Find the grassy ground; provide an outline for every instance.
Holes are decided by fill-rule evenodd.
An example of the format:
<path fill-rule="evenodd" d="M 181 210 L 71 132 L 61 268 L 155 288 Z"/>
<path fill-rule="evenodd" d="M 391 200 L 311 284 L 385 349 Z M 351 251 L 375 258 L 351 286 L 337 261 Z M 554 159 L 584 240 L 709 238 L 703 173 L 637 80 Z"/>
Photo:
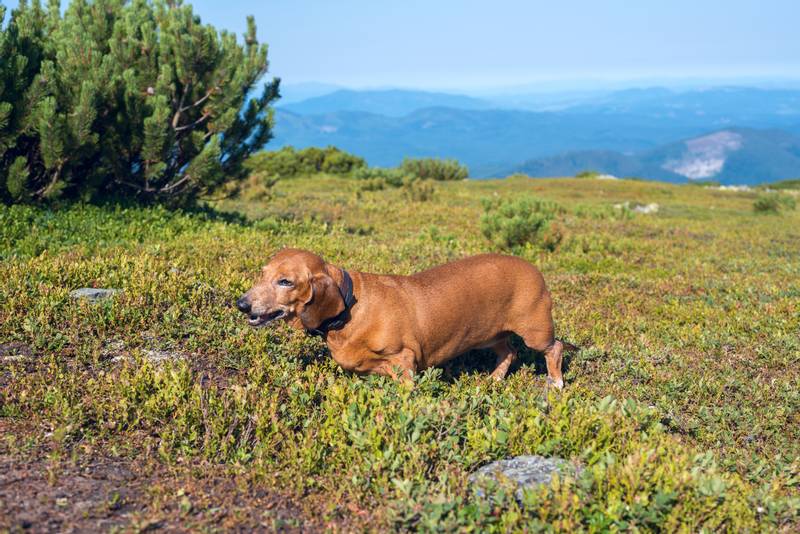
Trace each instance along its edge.
<path fill-rule="evenodd" d="M 515 179 L 437 184 L 434 200 L 411 203 L 399 189 L 365 192 L 353 181 L 325 176 L 280 182 L 269 202 L 226 201 L 205 212 L 175 214 L 158 209 L 74 207 L 54 213 L 25 207 L 0 208 L 0 502 L 0 528 L 143 528 L 178 526 L 211 530 L 232 527 L 311 530 L 575 530 L 796 531 L 800 523 L 800 211 L 758 215 L 751 208 L 756 194 L 633 181 Z M 493 248 L 479 230 L 482 198 L 528 193 L 561 203 L 566 237 L 553 253 L 530 247 L 514 251 L 541 267 L 553 295 L 558 334 L 583 348 L 568 361 L 565 392 L 546 391 L 542 357 L 528 352 L 520 369 L 500 385 L 486 378 L 493 358 L 479 352 L 461 358 L 445 369 L 425 372 L 412 390 L 382 378 L 352 376 L 336 368 L 320 342 L 283 327 L 250 330 L 232 305 L 270 254 L 282 246 L 306 247 L 351 270 L 406 273 Z M 522 453 L 557 455 L 587 466 L 576 479 L 565 477 L 526 497 L 522 507 L 502 487 L 479 499 L 467 483 L 467 473 L 488 461 Z M 96 305 L 70 300 L 69 290 L 87 286 L 122 288 L 112 300 Z M 611 206 L 620 202 L 659 203 L 658 213 L 619 217 Z"/>

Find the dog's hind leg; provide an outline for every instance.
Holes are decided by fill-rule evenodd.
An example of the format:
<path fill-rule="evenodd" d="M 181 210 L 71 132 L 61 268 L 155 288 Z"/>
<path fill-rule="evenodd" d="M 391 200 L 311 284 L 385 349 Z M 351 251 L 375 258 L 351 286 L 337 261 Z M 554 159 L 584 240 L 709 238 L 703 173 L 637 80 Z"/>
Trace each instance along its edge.
<path fill-rule="evenodd" d="M 513 363 L 517 360 L 517 356 L 516 352 L 507 340 L 504 340 L 491 347 L 497 356 L 496 367 L 491 375 L 495 380 L 500 381 L 504 379 Z"/>
<path fill-rule="evenodd" d="M 526 345 L 532 349 L 544 353 L 547 367 L 548 379 L 548 383 L 560 389 L 564 386 L 562 371 L 563 355 L 564 346 L 562 342 L 554 338 L 554 333 L 552 327 L 541 330 L 529 330 L 525 332 L 519 332 Z"/>

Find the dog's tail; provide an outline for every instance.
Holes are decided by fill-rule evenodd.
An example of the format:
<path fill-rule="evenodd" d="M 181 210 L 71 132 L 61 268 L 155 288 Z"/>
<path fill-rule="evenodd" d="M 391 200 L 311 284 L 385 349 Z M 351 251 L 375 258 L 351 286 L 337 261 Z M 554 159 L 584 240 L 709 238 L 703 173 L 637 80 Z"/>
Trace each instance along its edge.
<path fill-rule="evenodd" d="M 581 349 L 577 346 L 560 339 L 558 341 L 562 342 L 563 349 L 569 352 L 577 352 Z"/>

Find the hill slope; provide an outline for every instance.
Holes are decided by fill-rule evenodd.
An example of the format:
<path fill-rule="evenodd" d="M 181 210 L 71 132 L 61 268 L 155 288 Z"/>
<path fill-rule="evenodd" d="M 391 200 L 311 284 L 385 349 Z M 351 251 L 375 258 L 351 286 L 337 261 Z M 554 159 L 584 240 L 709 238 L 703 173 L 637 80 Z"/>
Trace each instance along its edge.
<path fill-rule="evenodd" d="M 669 144 L 633 155 L 610 151 L 576 151 L 550 157 L 533 159 L 510 169 L 509 172 L 520 172 L 535 176 L 567 176 L 589 169 L 619 176 L 638 176 L 674 182 L 681 182 L 689 180 L 714 180 L 726 184 L 758 184 L 800 176 L 800 138 L 780 130 L 762 130 L 731 128 Z"/>
<path fill-rule="evenodd" d="M 545 174 L 562 174 L 548 169 L 598 168 L 597 160 L 610 172 L 681 181 L 683 176 L 694 176 L 699 170 L 678 169 L 637 161 L 644 152 L 661 149 L 680 153 L 680 147 L 667 147 L 678 140 L 694 138 L 710 132 L 740 128 L 777 129 L 800 136 L 800 91 L 723 88 L 678 92 L 660 88 L 636 89 L 592 96 L 583 94 L 573 105 L 553 111 L 527 111 L 519 109 L 490 109 L 487 101 L 459 95 L 400 90 L 380 91 L 339 91 L 278 107 L 275 147 L 290 144 L 300 147 L 332 144 L 361 155 L 374 165 L 396 165 L 405 157 L 437 156 L 458 158 L 469 166 L 474 177 L 492 176 L 520 166 L 522 161 Z M 764 180 L 788 178 L 800 175 L 793 156 L 769 143 L 785 144 L 777 132 L 772 139 L 749 139 L 744 150 L 731 155 L 722 178 L 733 182 L 749 181 L 754 174 L 764 173 Z M 624 154 L 637 154 L 633 162 Z"/>

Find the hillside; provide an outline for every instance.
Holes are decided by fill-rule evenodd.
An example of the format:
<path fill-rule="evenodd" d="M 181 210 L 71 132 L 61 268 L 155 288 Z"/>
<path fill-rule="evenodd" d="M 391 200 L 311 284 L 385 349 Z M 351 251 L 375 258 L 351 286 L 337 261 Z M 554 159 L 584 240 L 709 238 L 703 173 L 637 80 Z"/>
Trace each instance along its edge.
<path fill-rule="evenodd" d="M 0 530 L 67 531 L 401 531 L 470 532 L 551 531 L 796 532 L 800 526 L 800 347 L 797 302 L 800 292 L 800 210 L 761 215 L 752 209 L 757 193 L 633 181 L 516 179 L 436 183 L 433 199 L 415 202 L 401 189 L 370 190 L 359 180 L 318 176 L 279 181 L 270 201 L 228 199 L 202 211 L 171 211 L 155 207 L 73 205 L 54 211 L 26 206 L 0 207 Z M 488 377 L 496 356 L 478 351 L 416 377 L 413 389 L 383 377 L 362 377 L 339 369 L 322 342 L 284 325 L 253 329 L 233 305 L 274 251 L 287 246 L 309 248 L 351 271 L 408 274 L 472 254 L 501 251 L 480 232 L 484 200 L 525 196 L 557 202 L 563 239 L 553 251 L 524 245 L 513 252 L 540 267 L 552 295 L 558 336 L 581 347 L 565 363 L 566 388 L 561 392 L 546 388 L 543 356 L 523 349 L 520 368 L 500 384 Z M 583 469 L 525 493 L 520 504 L 502 485 L 477 492 L 468 475 L 490 461 L 524 454 L 563 458 Z M 120 290 L 97 303 L 70 295 L 81 287 Z M 659 204 L 658 212 L 647 215 L 613 207 L 622 203 Z"/>
<path fill-rule="evenodd" d="M 758 130 L 737 128 L 723 130 L 673 143 L 636 154 L 626 154 L 610 151 L 579 151 L 546 158 L 533 159 L 519 166 L 509 169 L 508 173 L 519 172 L 535 176 L 570 176 L 585 170 L 592 170 L 617 176 L 635 176 L 674 182 L 683 182 L 689 180 L 711 180 L 726 184 L 761 184 L 790 178 L 800 173 L 800 138 L 779 130 Z"/>
<path fill-rule="evenodd" d="M 491 177 L 529 158 L 562 152 L 565 145 L 579 149 L 598 149 L 622 151 L 637 151 L 655 147 L 674 140 L 703 133 L 702 125 L 679 122 L 654 124 L 652 120 L 633 116 L 621 115 L 611 118 L 604 115 L 546 113 L 507 110 L 462 110 L 451 108 L 426 108 L 402 117 L 391 117 L 361 112 L 339 112 L 320 115 L 300 115 L 279 109 L 276 114 L 276 137 L 269 147 L 288 145 L 299 147 L 334 145 L 364 157 L 374 166 L 395 166 L 405 157 L 431 156 L 455 158 L 469 165 L 472 177 Z"/>
<path fill-rule="evenodd" d="M 522 166 L 542 169 L 541 175 L 569 174 L 566 170 L 599 167 L 594 161 L 605 162 L 605 172 L 628 174 L 630 168 L 637 176 L 680 181 L 682 174 L 670 172 L 658 160 L 661 151 L 675 152 L 673 145 L 717 131 L 742 129 L 779 130 L 784 132 L 746 134 L 745 150 L 733 154 L 721 179 L 738 184 L 797 177 L 800 173 L 790 148 L 786 154 L 781 136 L 800 135 L 800 91 L 721 88 L 680 92 L 657 88 L 594 94 L 555 95 L 549 100 L 539 95 L 540 112 L 507 108 L 510 102 L 524 107 L 526 99 L 509 95 L 492 103 L 505 109 L 488 109 L 487 101 L 458 96 L 407 91 L 340 91 L 278 108 L 275 140 L 269 146 L 293 145 L 298 147 L 334 145 L 363 156 L 373 165 L 393 166 L 406 157 L 436 156 L 458 158 L 470 167 L 473 177 L 497 176 Z M 770 146 L 772 135 L 780 146 Z M 653 150 L 652 161 L 646 157 Z"/>

